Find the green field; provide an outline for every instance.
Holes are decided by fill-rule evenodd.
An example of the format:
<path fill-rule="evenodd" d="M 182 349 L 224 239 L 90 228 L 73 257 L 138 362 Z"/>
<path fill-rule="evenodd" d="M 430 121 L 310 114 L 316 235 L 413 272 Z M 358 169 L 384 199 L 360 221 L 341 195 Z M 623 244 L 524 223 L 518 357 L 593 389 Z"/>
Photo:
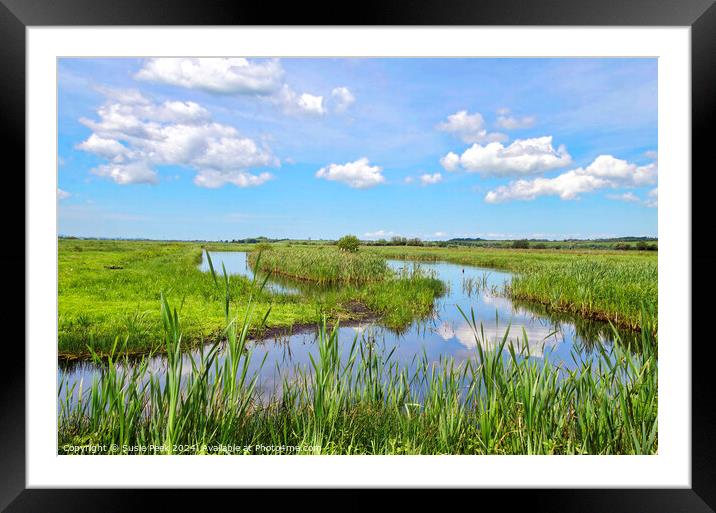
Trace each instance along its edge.
<path fill-rule="evenodd" d="M 88 346 L 101 353 L 108 351 L 117 337 L 125 340 L 128 351 L 139 353 L 161 348 L 162 335 L 158 304 L 162 292 L 178 306 L 182 317 L 185 343 L 191 347 L 215 340 L 221 336 L 224 325 L 224 313 L 221 306 L 224 291 L 218 292 L 210 275 L 198 269 L 203 249 L 200 243 L 107 241 L 60 239 L 58 292 L 59 312 L 58 342 L 60 355 L 69 358 L 89 355 Z M 397 329 L 419 316 L 429 313 L 435 297 L 443 292 L 440 282 L 423 275 L 399 276 L 386 275 L 383 259 L 363 255 L 372 264 L 380 263 L 375 270 L 381 274 L 369 283 L 322 290 L 314 294 L 285 295 L 256 290 L 244 276 L 231 276 L 229 291 L 232 301 L 245 304 L 253 294 L 254 314 L 249 324 L 254 332 L 270 307 L 271 315 L 262 330 L 288 331 L 298 327 L 314 327 L 325 314 L 330 322 L 358 320 L 368 317 L 379 317 L 384 324 Z M 207 245 L 207 249 L 252 251 L 254 245 Z M 335 249 L 327 246 L 325 253 L 331 254 Z M 312 252 L 325 252 L 313 247 Z"/>

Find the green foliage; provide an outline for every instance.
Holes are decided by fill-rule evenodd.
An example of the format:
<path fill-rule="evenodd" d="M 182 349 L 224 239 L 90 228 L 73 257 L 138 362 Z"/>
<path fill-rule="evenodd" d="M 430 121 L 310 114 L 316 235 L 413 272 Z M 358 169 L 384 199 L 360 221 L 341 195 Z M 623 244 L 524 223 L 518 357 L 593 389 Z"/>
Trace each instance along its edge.
<path fill-rule="evenodd" d="M 530 245 L 528 241 L 523 239 L 524 240 L 516 240 L 512 242 L 512 248 L 517 249 L 527 249 L 531 246 Z"/>
<path fill-rule="evenodd" d="M 347 235 L 342 237 L 338 240 L 336 244 L 338 248 L 344 251 L 353 252 L 358 251 L 360 244 L 360 240 L 356 236 L 352 235 Z"/>
<path fill-rule="evenodd" d="M 633 246 L 631 244 L 627 243 L 617 243 L 615 244 L 614 245 L 614 249 L 617 250 L 629 250 L 633 249 Z"/>

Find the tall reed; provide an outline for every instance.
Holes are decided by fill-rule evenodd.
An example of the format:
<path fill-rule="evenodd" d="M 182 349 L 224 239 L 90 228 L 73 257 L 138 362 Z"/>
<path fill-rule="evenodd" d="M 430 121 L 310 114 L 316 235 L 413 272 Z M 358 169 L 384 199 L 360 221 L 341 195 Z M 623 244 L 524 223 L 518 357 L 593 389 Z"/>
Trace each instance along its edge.
<path fill-rule="evenodd" d="M 381 280 L 389 275 L 389 270 L 384 258 L 375 254 L 362 251 L 354 252 L 343 251 L 335 247 L 330 246 L 320 246 L 316 247 L 276 247 L 262 254 L 260 264 L 258 260 L 258 252 L 249 253 L 249 261 L 253 268 L 296 279 L 300 279 L 322 284 L 358 284 Z"/>
<path fill-rule="evenodd" d="M 526 333 L 515 339 L 508 326 L 500 341 L 488 338 L 472 313 L 462 313 L 472 328 L 476 343 L 474 357 L 458 364 L 446 357 L 432 362 L 424 352 L 417 354 L 410 365 L 400 365 L 393 360 L 394 348 L 385 348 L 369 330 L 342 348 L 336 327 L 329 331 L 324 323 L 318 326 L 317 350 L 308 367 L 285 373 L 280 389 L 267 398 L 257 390 L 258 372 L 250 371 L 253 350 L 247 343 L 247 325 L 253 309 L 249 300 L 241 314 L 233 309 L 228 274 L 221 283 L 212 267 L 213 284 L 224 289 L 225 341 L 211 345 L 186 364 L 186 356 L 181 353 L 182 333 L 179 314 L 161 297 L 167 360 L 164 380 L 151 370 L 147 357 L 134 365 L 123 359 L 121 343 L 116 343 L 110 360 L 96 360 L 104 366 L 101 375 L 93 381 L 89 391 L 59 388 L 59 452 L 77 452 L 77 446 L 102 443 L 104 453 L 201 454 L 209 453 L 424 454 L 654 454 L 658 449 L 657 405 L 658 401 L 657 345 L 654 312 L 642 307 L 641 351 L 633 354 L 618 342 L 611 346 L 600 345 L 592 358 L 573 351 L 572 370 L 551 363 L 548 351 L 540 359 L 530 354 Z M 257 292 L 263 286 L 253 279 Z"/>

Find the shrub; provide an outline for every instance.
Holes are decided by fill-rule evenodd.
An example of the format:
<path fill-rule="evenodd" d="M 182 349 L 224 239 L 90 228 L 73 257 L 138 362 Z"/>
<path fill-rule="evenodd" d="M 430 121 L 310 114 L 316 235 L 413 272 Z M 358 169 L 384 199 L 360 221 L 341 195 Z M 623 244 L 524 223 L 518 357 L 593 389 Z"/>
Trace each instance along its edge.
<path fill-rule="evenodd" d="M 614 245 L 614 249 L 617 250 L 631 250 L 632 248 L 632 246 L 630 244 L 626 243 L 618 243 Z"/>
<path fill-rule="evenodd" d="M 355 252 L 358 250 L 360 243 L 359 239 L 353 235 L 346 235 L 337 241 L 337 245 L 341 250 L 346 251 Z"/>
<path fill-rule="evenodd" d="M 529 242 L 526 240 L 516 240 L 512 242 L 512 248 L 519 249 L 525 249 L 529 248 Z"/>

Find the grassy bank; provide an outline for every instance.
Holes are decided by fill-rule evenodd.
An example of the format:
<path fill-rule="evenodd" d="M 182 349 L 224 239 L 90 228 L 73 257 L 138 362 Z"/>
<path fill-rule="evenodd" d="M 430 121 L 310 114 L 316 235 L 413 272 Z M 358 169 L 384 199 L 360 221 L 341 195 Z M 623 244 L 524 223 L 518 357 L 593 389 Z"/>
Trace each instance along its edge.
<path fill-rule="evenodd" d="M 117 336 L 126 338 L 128 351 L 140 353 L 161 347 L 162 331 L 158 301 L 162 292 L 177 306 L 182 315 L 185 346 L 196 346 L 216 339 L 221 336 L 224 324 L 224 314 L 221 305 L 225 291 L 218 291 L 210 276 L 198 269 L 202 254 L 202 245 L 198 243 L 59 239 L 58 263 L 58 344 L 60 355 L 66 357 L 87 356 L 89 345 L 99 352 L 109 352 Z M 324 315 L 330 322 L 355 320 L 371 316 L 381 317 L 388 326 L 399 328 L 414 318 L 429 313 L 435 295 L 442 291 L 440 283 L 427 277 L 415 275 L 401 279 L 388 279 L 362 286 L 354 285 L 316 294 L 276 294 L 266 291 L 254 292 L 248 278 L 232 275 L 228 292 L 231 300 L 246 303 L 253 292 L 254 315 L 248 322 L 250 331 L 287 331 L 304 327 L 313 328 Z M 207 249 L 252 251 L 253 245 L 207 245 Z M 261 326 L 261 320 L 270 307 L 273 313 L 265 326 Z M 368 260 L 375 261 L 377 257 L 368 255 Z"/>
<path fill-rule="evenodd" d="M 303 280 L 323 285 L 354 285 L 383 280 L 389 276 L 389 270 L 384 258 L 373 253 L 343 251 L 334 246 L 302 247 L 294 247 L 278 246 L 263 252 L 254 251 L 249 254 L 249 262 L 255 269 L 259 254 L 261 254 L 259 269 L 265 272 L 290 278 Z"/>
<path fill-rule="evenodd" d="M 441 260 L 460 264 L 489 267 L 516 272 L 511 285 L 510 293 L 513 298 L 537 302 L 558 311 L 578 314 L 590 318 L 610 321 L 619 326 L 633 328 L 641 328 L 641 309 L 643 305 L 656 314 L 658 310 L 658 257 L 656 252 L 585 251 L 525 250 L 474 248 L 457 248 L 445 249 L 410 247 L 372 247 L 368 250 L 388 258 L 433 261 Z"/>
<path fill-rule="evenodd" d="M 340 357 L 335 330 L 319 329 L 319 357 L 294 380 L 284 382 L 280 394 L 267 401 L 256 395 L 256 377 L 248 371 L 252 352 L 246 344 L 248 325 L 241 320 L 255 317 L 252 306 L 234 311 L 224 302 L 227 345 L 224 360 L 217 359 L 218 343 L 205 353 L 188 369 L 182 368 L 182 328 L 179 314 L 162 299 L 163 340 L 168 357 L 166 385 L 155 375 L 149 375 L 146 359 L 128 372 L 119 372 L 111 360 L 103 374 L 82 392 L 78 402 L 62 401 L 64 390 L 60 391 L 58 452 L 73 452 L 70 446 L 102 445 L 104 452 L 129 454 L 140 448 L 151 454 L 237 452 L 227 448 L 239 446 L 239 453 L 266 453 L 259 447 L 276 446 L 298 447 L 316 454 L 654 454 L 658 450 L 656 341 L 648 329 L 642 331 L 642 351 L 633 355 L 615 343 L 610 353 L 602 347 L 596 361 L 581 361 L 574 371 L 565 371 L 547 361 L 524 358 L 517 348 L 506 346 L 507 334 L 499 346 L 483 352 L 479 325 L 471 324 L 477 341 L 475 358 L 458 365 L 448 359 L 432 365 L 423 357 L 413 369 L 397 367 L 388 356 L 375 351 L 371 340 L 356 338 L 346 359 Z M 649 324 L 653 319 L 646 313 L 642 323 Z"/>

